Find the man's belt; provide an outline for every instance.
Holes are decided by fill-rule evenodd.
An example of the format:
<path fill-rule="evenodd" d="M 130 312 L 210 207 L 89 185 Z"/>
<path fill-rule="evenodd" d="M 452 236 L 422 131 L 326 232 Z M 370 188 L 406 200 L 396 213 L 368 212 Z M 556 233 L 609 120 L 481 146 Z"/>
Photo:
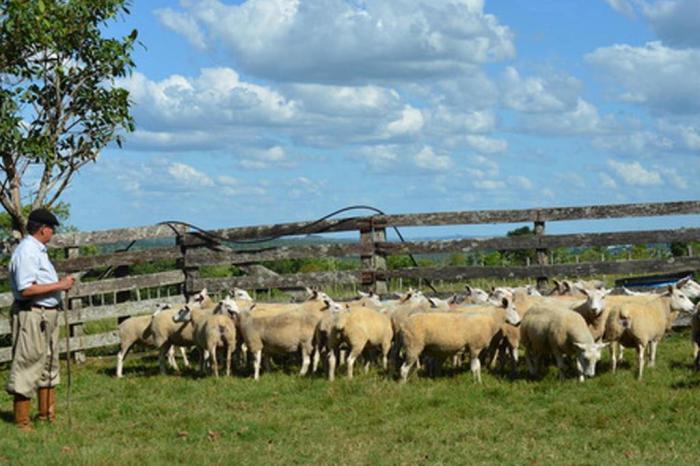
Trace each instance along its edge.
<path fill-rule="evenodd" d="M 37 304 L 27 300 L 16 300 L 15 302 L 19 310 L 28 311 L 33 309 L 50 310 L 60 310 L 63 308 L 59 305 L 53 306 L 48 306 Z"/>

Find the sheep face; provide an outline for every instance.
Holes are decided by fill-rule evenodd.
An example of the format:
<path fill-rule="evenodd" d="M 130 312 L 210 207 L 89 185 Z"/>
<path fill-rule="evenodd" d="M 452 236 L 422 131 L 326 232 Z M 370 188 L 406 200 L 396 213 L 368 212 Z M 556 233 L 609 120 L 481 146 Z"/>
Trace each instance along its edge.
<path fill-rule="evenodd" d="M 191 297 L 190 299 L 190 303 L 200 303 L 204 302 L 209 296 L 206 287 L 199 292 Z"/>
<path fill-rule="evenodd" d="M 583 288 L 578 288 L 578 290 L 586 296 L 586 306 L 593 312 L 596 317 L 602 314 L 605 308 L 605 298 L 609 293 L 609 291 L 601 289 L 588 290 Z"/>
<path fill-rule="evenodd" d="M 192 313 L 190 307 L 186 305 L 178 311 L 179 312 L 172 317 L 172 318 L 174 322 L 179 323 L 185 323 L 191 321 L 192 315 Z"/>
<path fill-rule="evenodd" d="M 669 296 L 671 301 L 670 306 L 671 310 L 677 312 L 692 313 L 694 309 L 694 305 L 684 292 L 680 290 L 677 286 L 670 286 L 664 296 Z"/>
<path fill-rule="evenodd" d="M 248 301 L 253 301 L 252 297 L 251 297 L 247 291 L 239 288 L 233 288 L 232 293 L 233 291 L 233 299 L 237 300 Z"/>
<path fill-rule="evenodd" d="M 481 289 L 472 287 L 468 286 L 470 285 L 465 285 L 465 289 L 467 296 L 472 298 L 475 304 L 486 303 L 489 299 L 489 294 L 485 291 Z"/>
<path fill-rule="evenodd" d="M 680 281 L 675 286 L 680 289 L 688 298 L 692 300 L 700 297 L 700 284 L 689 278 L 687 278 Z"/>
<path fill-rule="evenodd" d="M 596 364 L 601 358 L 601 350 L 609 344 L 607 343 L 575 343 L 575 345 L 579 351 L 577 358 L 578 365 L 583 375 L 590 378 L 595 376 L 595 368 Z"/>
<path fill-rule="evenodd" d="M 240 310 L 235 300 L 228 295 L 224 300 L 220 301 L 214 313 L 225 315 L 233 319 L 239 314 Z"/>
<path fill-rule="evenodd" d="M 515 326 L 519 325 L 521 321 L 521 317 L 516 311 L 513 301 L 507 298 L 503 298 L 502 303 L 505 309 L 506 321 L 508 323 Z"/>

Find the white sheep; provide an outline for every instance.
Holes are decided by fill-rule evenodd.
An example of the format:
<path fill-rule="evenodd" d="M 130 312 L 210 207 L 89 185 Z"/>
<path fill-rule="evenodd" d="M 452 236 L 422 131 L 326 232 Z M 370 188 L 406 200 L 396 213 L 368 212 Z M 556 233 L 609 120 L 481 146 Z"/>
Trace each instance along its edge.
<path fill-rule="evenodd" d="M 405 361 L 400 369 L 401 381 L 405 383 L 413 365 L 417 363 L 420 355 L 424 352 L 442 359 L 452 356 L 466 349 L 471 357 L 471 371 L 474 379 L 481 384 L 481 367 L 478 355 L 484 348 L 488 347 L 493 338 L 506 321 L 516 325 L 521 319 L 510 302 L 505 298 L 503 307 L 489 306 L 478 306 L 479 311 L 467 312 L 451 312 L 417 313 L 410 316 L 402 326 L 401 331 L 401 340 L 405 354 Z"/>
<path fill-rule="evenodd" d="M 158 314 L 164 310 L 170 309 L 170 304 L 159 304 L 154 314 L 135 316 L 131 317 L 119 324 L 118 331 L 120 342 L 120 350 L 117 355 L 117 359 L 116 376 L 120 379 L 123 375 L 123 366 L 125 358 L 131 349 L 137 342 L 149 346 L 155 346 L 153 335 L 150 327 L 153 316 Z M 175 348 L 171 347 L 167 355 L 169 365 L 179 371 L 174 355 Z M 190 366 L 187 356 L 185 348 L 181 347 L 179 349 L 184 363 L 186 367 Z"/>
<path fill-rule="evenodd" d="M 200 362 L 201 371 L 205 373 L 205 364 L 210 360 L 213 367 L 214 376 L 219 377 L 217 357 L 217 347 L 224 347 L 226 351 L 226 375 L 229 376 L 231 372 L 231 360 L 232 354 L 236 347 L 236 328 L 233 320 L 238 316 L 239 309 L 234 300 L 227 296 L 224 300 L 220 301 L 214 310 L 210 313 L 200 307 L 187 305 L 179 310 L 173 318 L 174 323 L 190 323 L 193 327 L 194 342 L 201 349 Z"/>
<path fill-rule="evenodd" d="M 610 311 L 606 325 L 604 340 L 610 342 L 612 371 L 616 371 L 618 359 L 617 352 L 619 345 L 637 350 L 638 366 L 637 378 L 641 381 L 645 364 L 644 359 L 648 347 L 649 367 L 654 367 L 656 359 L 656 352 L 658 344 L 666 332 L 672 325 L 679 312 L 692 312 L 694 308 L 692 301 L 675 285 L 670 285 L 664 294 L 651 296 L 618 296 L 610 297 Z"/>
<path fill-rule="evenodd" d="M 595 366 L 601 355 L 601 350 L 608 343 L 596 343 L 593 338 L 583 317 L 579 314 L 564 306 L 557 306 L 550 303 L 537 305 L 528 310 L 520 325 L 521 340 L 526 352 L 525 356 L 530 374 L 534 376 L 539 375 L 543 363 L 549 355 L 553 356 L 559 369 L 559 377 L 564 378 L 565 364 L 564 356 L 574 357 L 579 381 L 583 382 L 585 377 L 593 377 L 595 373 Z"/>
<path fill-rule="evenodd" d="M 693 345 L 693 350 L 694 366 L 696 371 L 700 371 L 700 301 L 696 306 L 693 313 L 691 320 L 691 338 Z"/>
<path fill-rule="evenodd" d="M 152 318 L 150 329 L 153 336 L 154 345 L 159 348 L 159 365 L 161 374 L 165 374 L 165 359 L 172 346 L 177 346 L 190 347 L 195 345 L 192 322 L 180 323 L 173 322 L 173 317 L 180 309 L 169 309 L 160 312 Z M 211 299 L 206 289 L 203 290 L 191 297 L 187 304 L 190 306 L 196 306 L 208 312 L 212 312 L 216 305 Z"/>
<path fill-rule="evenodd" d="M 388 370 L 388 355 L 390 351 L 393 335 L 391 321 L 387 316 L 369 307 L 358 305 L 349 306 L 343 311 L 335 314 L 331 320 L 332 324 L 328 346 L 329 380 L 334 380 L 336 360 L 336 350 L 341 343 L 346 343 L 350 349 L 350 353 L 347 359 L 347 371 L 348 379 L 352 379 L 354 363 L 367 347 L 377 347 L 381 350 L 382 358 L 382 365 L 384 370 Z"/>
<path fill-rule="evenodd" d="M 308 370 L 314 348 L 314 341 L 317 326 L 324 312 L 336 312 L 340 310 L 339 306 L 323 293 L 315 292 L 312 297 L 292 310 L 279 314 L 267 316 L 257 316 L 254 311 L 240 311 L 237 320 L 239 332 L 248 349 L 254 356 L 254 379 L 258 381 L 263 352 L 270 354 L 280 353 L 284 354 L 300 351 L 302 355 L 302 364 L 300 375 L 305 375 Z"/>

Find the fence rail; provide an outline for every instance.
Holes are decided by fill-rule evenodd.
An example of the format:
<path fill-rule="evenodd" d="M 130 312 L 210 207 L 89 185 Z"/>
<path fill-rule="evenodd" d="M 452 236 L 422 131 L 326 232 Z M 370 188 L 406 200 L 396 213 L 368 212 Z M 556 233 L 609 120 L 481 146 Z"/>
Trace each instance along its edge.
<path fill-rule="evenodd" d="M 541 286 L 549 276 L 588 276 L 604 274 L 635 274 L 700 270 L 700 257 L 689 256 L 666 259 L 630 260 L 550 264 L 548 252 L 557 248 L 576 248 L 700 241 L 700 228 L 549 235 L 545 233 L 546 222 L 559 221 L 700 214 L 700 201 L 678 202 L 504 210 L 428 213 L 355 217 L 317 222 L 303 222 L 221 229 L 205 232 L 190 232 L 186 226 L 175 224 L 57 235 L 52 239 L 51 248 L 64 250 L 66 258 L 54 261 L 59 273 L 89 273 L 85 277 L 99 275 L 98 280 L 77 282 L 66 299 L 71 325 L 71 348 L 79 351 L 118 343 L 116 330 L 94 335 L 84 335 L 84 324 L 98 320 L 113 319 L 117 322 L 130 316 L 153 312 L 156 303 L 185 301 L 183 297 L 205 288 L 215 291 L 226 291 L 235 286 L 253 290 L 302 288 L 308 286 L 327 286 L 346 285 L 386 292 L 387 280 L 471 280 L 477 278 L 535 278 Z M 418 267 L 387 269 L 386 257 L 411 254 L 475 253 L 494 250 L 499 251 L 536 250 L 532 264 L 512 266 Z M 534 235 L 423 241 L 392 242 L 386 241 L 386 229 L 390 227 L 414 227 L 514 223 L 532 223 Z M 279 260 L 319 258 L 359 258 L 357 269 L 288 274 L 277 274 L 261 265 Z M 270 243 L 259 247 L 231 244 L 220 239 L 235 241 L 355 230 L 359 233 L 358 241 L 348 241 L 278 246 Z M 236 267 L 246 275 L 221 278 L 203 276 L 203 267 L 223 265 Z M 174 270 L 134 276 L 132 266 L 172 261 Z M 103 254 L 80 256 L 81 247 L 110 244 Z M 177 295 L 153 298 L 150 290 L 160 290 L 178 287 Z M 154 247 L 132 250 L 131 246 L 142 240 L 157 240 Z M 8 319 L 0 319 L 0 337 L 10 334 Z M 8 307 L 12 301 L 12 293 L 1 293 L 0 307 Z M 10 347 L 0 348 L 0 362 L 10 360 Z M 0 279 L 7 279 L 7 269 L 0 267 Z"/>

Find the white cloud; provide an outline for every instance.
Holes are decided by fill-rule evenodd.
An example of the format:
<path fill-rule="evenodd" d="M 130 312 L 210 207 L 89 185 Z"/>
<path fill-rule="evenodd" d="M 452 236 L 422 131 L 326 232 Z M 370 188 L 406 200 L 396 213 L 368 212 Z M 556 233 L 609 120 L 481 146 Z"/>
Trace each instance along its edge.
<path fill-rule="evenodd" d="M 619 99 L 623 101 L 648 106 L 654 111 L 676 114 L 692 114 L 700 111 L 700 88 L 697 84 L 700 80 L 700 49 L 672 49 L 659 42 L 651 42 L 642 47 L 636 47 L 628 45 L 616 45 L 600 48 L 585 56 L 586 62 L 594 66 L 617 87 L 616 91 Z"/>
<path fill-rule="evenodd" d="M 665 180 L 672 186 L 678 189 L 684 190 L 688 189 L 688 183 L 686 179 L 678 173 L 677 169 L 669 168 L 660 168 L 659 170 L 663 176 L 664 180 Z"/>
<path fill-rule="evenodd" d="M 495 180 L 475 180 L 473 184 L 475 188 L 483 190 L 495 190 L 504 189 L 507 187 L 503 181 Z"/>
<path fill-rule="evenodd" d="M 628 186 L 640 186 L 645 187 L 658 186 L 663 184 L 662 178 L 658 172 L 646 169 L 637 161 L 626 163 L 614 160 L 608 160 L 608 165 L 618 177 L 624 181 Z"/>
<path fill-rule="evenodd" d="M 251 126 L 256 125 L 277 125 L 289 122 L 298 114 L 297 103 L 288 100 L 280 94 L 266 87 L 241 81 L 238 74 L 230 68 L 203 68 L 195 79 L 174 75 L 157 82 L 149 80 L 143 73 L 136 72 L 131 76 L 120 81 L 118 84 L 130 91 L 130 96 L 135 103 L 134 112 L 138 124 L 142 131 L 165 131 L 186 128 L 210 131 L 223 125 Z"/>
<path fill-rule="evenodd" d="M 267 78 L 300 82 L 350 82 L 356 79 L 406 79 L 453 74 L 470 66 L 514 57 L 513 33 L 493 16 L 483 12 L 483 0 L 434 0 L 430 2 L 369 0 L 358 2 L 335 0 L 309 0 L 302 3 L 298 0 L 248 0 L 239 5 L 224 4 L 217 0 L 206 0 L 185 6 L 187 14 L 206 32 L 211 44 L 218 44 L 229 51 L 247 72 Z"/>
<path fill-rule="evenodd" d="M 431 171 L 444 171 L 449 169 L 453 166 L 452 161 L 449 156 L 441 155 L 436 154 L 431 147 L 425 146 L 416 155 L 414 159 L 417 167 Z"/>
<path fill-rule="evenodd" d="M 524 176 L 518 175 L 516 176 L 511 176 L 507 179 L 509 184 L 521 189 L 526 190 L 533 190 L 534 186 L 533 182 L 528 178 Z"/>
<path fill-rule="evenodd" d="M 400 118 L 390 122 L 387 126 L 387 131 L 389 135 L 395 135 L 415 133 L 422 129 L 424 121 L 421 111 L 408 105 L 407 105 L 402 112 Z"/>
<path fill-rule="evenodd" d="M 505 152 L 508 148 L 508 144 L 507 141 L 489 138 L 482 135 L 470 135 L 465 138 L 466 142 L 470 147 L 479 152 L 485 154 L 493 154 Z"/>
<path fill-rule="evenodd" d="M 627 0 L 604 0 L 608 5 L 615 10 L 623 14 L 629 18 L 635 18 L 635 12 L 634 8 L 631 3 Z"/>
<path fill-rule="evenodd" d="M 617 184 L 613 178 L 609 175 L 605 173 L 599 173 L 599 177 L 600 183 L 603 188 L 612 189 L 617 189 Z"/>
<path fill-rule="evenodd" d="M 545 77 L 538 77 L 522 78 L 516 69 L 512 67 L 507 67 L 503 79 L 503 100 L 506 106 L 512 109 L 527 113 L 560 112 L 575 110 L 578 103 L 578 95 L 581 89 L 581 83 L 575 78 L 554 73 Z"/>
<path fill-rule="evenodd" d="M 700 31 L 698 27 L 698 18 L 700 18 L 700 2 L 696 0 L 660 0 L 653 3 L 643 2 L 642 7 L 644 14 L 648 19 L 655 31 L 665 44 L 677 47 L 700 47 Z"/>
<path fill-rule="evenodd" d="M 570 111 L 561 113 L 537 113 L 524 115 L 520 115 L 518 121 L 518 127 L 521 131 L 536 133 L 559 136 L 566 136 L 604 133 L 614 128 L 617 124 L 612 117 L 608 116 L 601 117 L 596 107 L 592 104 L 580 98 L 579 98 L 574 109 Z"/>
<path fill-rule="evenodd" d="M 619 153 L 623 153 L 637 156 L 641 154 L 647 154 L 656 153 L 673 149 L 674 145 L 673 141 L 667 137 L 650 131 L 630 131 L 625 134 L 616 134 L 597 137 L 592 141 L 593 146 L 599 149 Z"/>
<path fill-rule="evenodd" d="M 213 180 L 207 175 L 191 166 L 181 163 L 172 163 L 167 169 L 168 172 L 174 180 L 186 186 L 195 187 L 210 187 L 214 185 Z"/>
<path fill-rule="evenodd" d="M 206 49 L 206 43 L 204 34 L 193 17 L 184 13 L 176 12 L 169 8 L 159 9 L 154 12 L 159 21 L 170 29 L 182 35 L 191 43 L 200 50 Z"/>
<path fill-rule="evenodd" d="M 284 148 L 280 146 L 274 146 L 263 150 L 251 149 L 246 151 L 242 154 L 239 163 L 243 168 L 250 169 L 267 169 L 275 166 L 279 167 L 284 165 L 288 165 L 288 159 Z"/>

